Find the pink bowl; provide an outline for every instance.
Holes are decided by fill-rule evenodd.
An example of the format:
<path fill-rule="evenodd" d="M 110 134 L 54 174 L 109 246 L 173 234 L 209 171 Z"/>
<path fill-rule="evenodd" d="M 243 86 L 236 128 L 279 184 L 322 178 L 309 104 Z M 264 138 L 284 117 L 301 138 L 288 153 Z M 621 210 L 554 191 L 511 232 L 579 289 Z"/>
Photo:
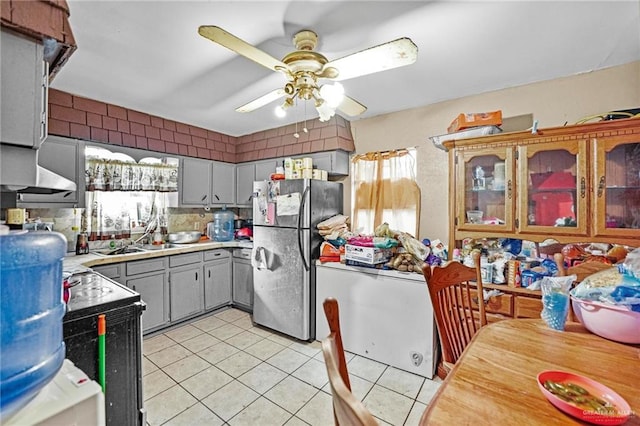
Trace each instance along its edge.
<path fill-rule="evenodd" d="M 582 420 L 593 424 L 608 425 L 619 425 L 625 423 L 629 418 L 631 411 L 629 404 L 619 395 L 609 388 L 596 381 L 589 378 L 568 372 L 548 370 L 539 373 L 537 377 L 537 382 L 541 391 L 548 400 L 557 408 L 570 415 Z M 573 383 L 584 388 L 592 395 L 613 404 L 618 409 L 618 414 L 607 415 L 603 413 L 583 409 L 564 401 L 546 389 L 543 384 L 548 380 L 560 383 Z"/>
<path fill-rule="evenodd" d="M 604 304 L 604 303 L 578 299 L 572 295 L 571 298 L 574 312 L 579 321 L 591 332 L 607 339 L 623 343 L 640 344 L 640 312 L 634 312 L 622 307 Z"/>

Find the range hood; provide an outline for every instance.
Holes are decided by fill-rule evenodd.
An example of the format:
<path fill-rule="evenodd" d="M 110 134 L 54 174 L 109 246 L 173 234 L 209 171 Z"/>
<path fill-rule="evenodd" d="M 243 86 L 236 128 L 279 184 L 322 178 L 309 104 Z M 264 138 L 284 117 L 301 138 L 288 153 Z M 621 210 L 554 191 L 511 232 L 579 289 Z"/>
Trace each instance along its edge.
<path fill-rule="evenodd" d="M 67 191 L 77 191 L 76 183 L 45 168 L 38 165 L 38 150 L 33 149 L 26 147 L 4 144 L 0 144 L 0 163 L 1 167 L 0 178 L 0 189 L 4 192 L 10 191 L 24 193 L 29 193 L 48 194 Z"/>

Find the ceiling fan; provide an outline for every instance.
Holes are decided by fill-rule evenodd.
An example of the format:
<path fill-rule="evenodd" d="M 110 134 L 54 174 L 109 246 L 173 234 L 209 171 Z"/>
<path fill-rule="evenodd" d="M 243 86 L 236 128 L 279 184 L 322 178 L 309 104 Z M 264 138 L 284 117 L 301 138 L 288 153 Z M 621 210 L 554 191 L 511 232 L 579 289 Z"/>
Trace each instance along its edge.
<path fill-rule="evenodd" d="M 284 87 L 276 89 L 236 109 L 239 112 L 250 112 L 286 96 L 284 103 L 276 108 L 276 113 L 284 114 L 286 109 L 294 105 L 297 99 L 305 101 L 313 100 L 321 121 L 327 121 L 334 115 L 336 108 L 350 116 L 356 116 L 366 112 L 366 106 L 346 95 L 339 81 L 345 80 L 412 64 L 417 60 L 417 46 L 408 38 L 401 38 L 331 61 L 315 50 L 318 39 L 317 34 L 310 30 L 303 30 L 296 33 L 292 39 L 296 50 L 279 60 L 217 26 L 200 26 L 198 30 L 200 35 L 233 51 L 271 70 L 281 72 L 286 76 L 287 81 Z M 336 81 L 334 84 L 320 84 L 323 79 Z"/>

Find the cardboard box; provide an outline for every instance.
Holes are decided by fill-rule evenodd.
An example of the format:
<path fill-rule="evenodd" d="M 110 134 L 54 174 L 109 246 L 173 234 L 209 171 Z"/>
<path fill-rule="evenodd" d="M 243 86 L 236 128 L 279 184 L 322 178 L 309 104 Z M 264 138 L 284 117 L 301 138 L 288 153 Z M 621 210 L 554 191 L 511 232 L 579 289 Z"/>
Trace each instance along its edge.
<path fill-rule="evenodd" d="M 502 123 L 502 114 L 501 109 L 497 111 L 478 113 L 463 113 L 458 115 L 452 122 L 448 128 L 449 133 L 455 132 L 472 127 L 483 126 L 500 126 Z"/>
<path fill-rule="evenodd" d="M 346 244 L 345 247 L 345 259 L 368 264 L 377 264 L 386 262 L 392 258 L 392 249 L 384 249 L 372 247 L 365 247 Z"/>

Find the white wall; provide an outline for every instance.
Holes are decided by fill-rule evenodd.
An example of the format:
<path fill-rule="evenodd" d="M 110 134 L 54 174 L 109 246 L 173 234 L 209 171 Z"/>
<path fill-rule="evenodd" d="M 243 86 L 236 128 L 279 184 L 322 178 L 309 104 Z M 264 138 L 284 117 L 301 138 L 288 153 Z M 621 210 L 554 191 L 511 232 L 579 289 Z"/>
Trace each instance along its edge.
<path fill-rule="evenodd" d="M 503 118 L 532 113 L 539 123 L 539 128 L 561 126 L 567 122 L 571 124 L 585 117 L 614 110 L 640 107 L 640 60 L 626 65 L 565 78 L 535 83 L 449 101 L 371 118 L 351 121 L 351 127 L 357 153 L 417 146 L 418 156 L 418 182 L 422 190 L 420 228 L 419 238 L 439 239 L 448 243 L 449 228 L 448 211 L 448 154 L 434 146 L 428 137 L 447 133 L 446 129 L 455 116 L 462 113 L 502 110 Z M 343 180 L 345 187 L 345 212 L 350 213 L 350 182 L 347 178 Z"/>

